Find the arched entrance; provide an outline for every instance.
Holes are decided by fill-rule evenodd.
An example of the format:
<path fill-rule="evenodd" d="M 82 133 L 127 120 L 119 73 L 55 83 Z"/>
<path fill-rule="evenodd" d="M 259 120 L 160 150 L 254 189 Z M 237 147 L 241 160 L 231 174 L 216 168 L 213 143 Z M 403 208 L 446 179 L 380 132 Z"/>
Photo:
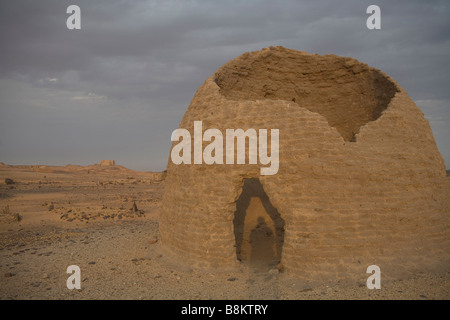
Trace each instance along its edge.
<path fill-rule="evenodd" d="M 282 248 L 284 240 L 284 222 L 276 208 L 274 208 L 265 192 L 261 183 L 258 178 L 245 179 L 242 192 L 236 203 L 236 209 L 234 219 L 234 227 L 236 251 L 237 260 L 259 269 L 269 268 L 277 265 L 281 261 Z"/>

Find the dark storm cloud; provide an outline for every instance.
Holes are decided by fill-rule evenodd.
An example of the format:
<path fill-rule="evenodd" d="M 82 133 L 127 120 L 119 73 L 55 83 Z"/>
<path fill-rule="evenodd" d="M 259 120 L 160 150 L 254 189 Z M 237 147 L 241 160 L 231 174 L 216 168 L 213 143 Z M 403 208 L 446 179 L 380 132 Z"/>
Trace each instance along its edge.
<path fill-rule="evenodd" d="M 1 162 L 92 162 L 108 156 L 141 169 L 162 170 L 166 164 L 170 133 L 178 124 L 197 87 L 225 62 L 245 52 L 274 45 L 323 54 L 330 53 L 354 57 L 389 74 L 403 86 L 429 119 L 441 150 L 450 164 L 449 145 L 442 137 L 449 134 L 449 84 L 450 65 L 447 61 L 450 51 L 449 32 L 449 6 L 446 1 L 377 1 L 382 13 L 382 30 L 371 31 L 366 28 L 366 8 L 373 2 L 356 0 L 338 1 L 127 1 L 109 0 L 97 1 L 20 0 L 0 2 L 0 96 L 0 146 Z M 71 3 L 81 7 L 81 30 L 67 30 L 66 25 L 66 9 Z"/>

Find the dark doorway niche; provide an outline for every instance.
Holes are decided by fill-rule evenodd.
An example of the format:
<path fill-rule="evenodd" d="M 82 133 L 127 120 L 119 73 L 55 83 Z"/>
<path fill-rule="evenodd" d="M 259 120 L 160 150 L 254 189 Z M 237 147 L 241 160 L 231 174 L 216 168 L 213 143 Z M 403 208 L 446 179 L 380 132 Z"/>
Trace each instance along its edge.
<path fill-rule="evenodd" d="M 281 260 L 282 249 L 284 240 L 284 227 L 285 223 L 278 211 L 271 203 L 258 178 L 243 179 L 244 181 L 242 193 L 236 202 L 236 209 L 234 217 L 234 228 L 236 251 L 237 259 L 243 263 L 259 268 L 263 268 L 276 266 Z"/>

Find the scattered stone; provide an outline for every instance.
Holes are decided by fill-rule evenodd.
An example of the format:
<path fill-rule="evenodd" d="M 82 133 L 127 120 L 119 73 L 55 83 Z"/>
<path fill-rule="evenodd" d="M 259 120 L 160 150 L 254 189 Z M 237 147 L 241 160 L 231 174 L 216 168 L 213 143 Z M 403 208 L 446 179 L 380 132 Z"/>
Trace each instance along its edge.
<path fill-rule="evenodd" d="M 268 271 L 268 274 L 271 275 L 276 275 L 280 272 L 279 271 L 278 269 L 272 269 Z"/>
<path fill-rule="evenodd" d="M 235 281 L 238 279 L 234 277 L 230 277 L 232 278 L 228 278 L 227 281 Z"/>
<path fill-rule="evenodd" d="M 9 215 L 11 213 L 9 207 L 9 205 L 6 205 L 4 209 L 2 210 L 2 214 L 7 215 Z"/>
<path fill-rule="evenodd" d="M 281 263 L 280 262 L 277 266 L 278 273 L 279 271 L 280 273 L 284 271 L 284 265 Z"/>
<path fill-rule="evenodd" d="M 48 207 L 48 211 L 52 211 L 54 209 L 54 205 L 52 202 Z"/>
<path fill-rule="evenodd" d="M 13 179 L 7 178 L 5 180 L 5 184 L 9 185 L 14 184 L 16 183 L 12 180 Z"/>
<path fill-rule="evenodd" d="M 15 275 L 15 274 L 8 272 L 9 273 L 5 273 L 4 276 L 5 278 L 9 278 Z"/>
<path fill-rule="evenodd" d="M 91 261 L 87 263 L 90 265 L 94 265 L 97 263 L 95 261 Z"/>

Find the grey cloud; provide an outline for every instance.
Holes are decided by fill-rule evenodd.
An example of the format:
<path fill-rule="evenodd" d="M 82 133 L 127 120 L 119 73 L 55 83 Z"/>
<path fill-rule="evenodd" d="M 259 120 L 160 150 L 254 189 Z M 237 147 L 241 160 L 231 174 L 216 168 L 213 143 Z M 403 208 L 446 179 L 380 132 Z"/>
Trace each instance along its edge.
<path fill-rule="evenodd" d="M 441 121 L 430 120 L 440 148 L 450 166 L 449 143 L 442 138 L 447 132 L 450 98 L 448 88 L 450 69 L 447 59 L 450 52 L 449 32 L 449 6 L 446 1 L 378 1 L 382 14 L 382 30 L 370 31 L 365 27 L 367 6 L 373 1 L 348 0 L 342 1 L 140 1 L 101 0 L 97 1 L 20 0 L 0 2 L 0 39 L 3 45 L 0 51 L 0 118 L 1 128 L 0 153 L 4 162 L 66 161 L 83 162 L 106 156 L 119 159 L 140 169 L 162 170 L 167 162 L 170 133 L 179 123 L 197 87 L 225 62 L 245 52 L 276 45 L 323 54 L 330 53 L 354 57 L 389 74 L 403 86 L 414 100 L 439 102 L 439 109 L 431 103 L 418 103 L 427 116 Z M 70 31 L 65 27 L 67 16 L 66 9 L 72 3 L 81 7 L 81 30 Z"/>

